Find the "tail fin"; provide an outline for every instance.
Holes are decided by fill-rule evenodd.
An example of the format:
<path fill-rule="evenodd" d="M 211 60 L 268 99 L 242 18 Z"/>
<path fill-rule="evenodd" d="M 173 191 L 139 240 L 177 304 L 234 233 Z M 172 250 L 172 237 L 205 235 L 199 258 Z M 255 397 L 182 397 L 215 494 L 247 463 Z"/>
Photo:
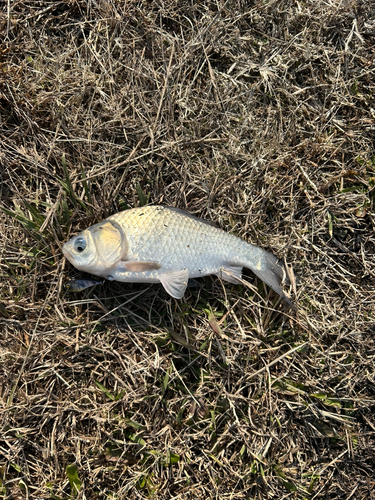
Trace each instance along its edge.
<path fill-rule="evenodd" d="M 284 299 L 292 309 L 297 310 L 297 309 L 288 298 L 283 291 L 280 285 L 283 279 L 286 284 L 290 284 L 290 281 L 286 273 L 286 271 L 283 265 L 275 255 L 262 249 L 262 256 L 261 263 L 262 267 L 260 270 L 260 266 L 251 266 L 250 269 L 265 283 Z"/>

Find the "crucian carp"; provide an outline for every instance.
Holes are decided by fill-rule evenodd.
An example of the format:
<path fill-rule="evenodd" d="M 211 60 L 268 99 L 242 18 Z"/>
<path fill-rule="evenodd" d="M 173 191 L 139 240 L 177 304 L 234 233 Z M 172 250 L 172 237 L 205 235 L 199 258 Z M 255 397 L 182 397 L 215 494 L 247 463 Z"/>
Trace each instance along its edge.
<path fill-rule="evenodd" d="M 283 298 L 290 306 L 294 307 L 284 293 L 280 285 L 282 280 L 286 275 L 284 267 L 272 253 L 251 244 L 179 209 L 159 206 L 147 206 L 127 210 L 117 213 L 79 233 L 63 245 L 63 255 L 78 269 L 108 279 L 122 282 L 161 283 L 167 292 L 176 299 L 182 299 L 190 279 L 210 275 L 217 275 L 230 283 L 241 283 L 243 267 L 250 269 L 264 282 Z"/>

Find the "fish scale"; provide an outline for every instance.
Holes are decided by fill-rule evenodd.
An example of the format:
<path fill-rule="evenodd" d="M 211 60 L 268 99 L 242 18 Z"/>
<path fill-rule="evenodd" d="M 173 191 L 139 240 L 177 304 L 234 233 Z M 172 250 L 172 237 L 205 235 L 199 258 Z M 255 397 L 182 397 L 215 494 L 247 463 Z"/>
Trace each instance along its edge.
<path fill-rule="evenodd" d="M 214 264 L 230 259 L 227 249 L 231 248 L 232 255 L 235 250 L 237 258 L 242 251 L 245 242 L 233 236 L 202 221 L 162 207 L 151 207 L 129 210 L 111 216 L 107 219 L 115 221 L 123 228 L 129 242 L 128 259 L 146 261 L 155 260 L 161 263 L 163 270 L 179 270 L 184 267 L 189 268 L 190 277 L 196 277 L 212 273 L 213 269 L 219 271 L 219 266 Z"/>
<path fill-rule="evenodd" d="M 108 279 L 126 282 L 160 282 L 171 296 L 182 299 L 189 279 L 213 274 L 233 283 L 241 283 L 242 267 L 249 268 L 292 306 L 280 286 L 281 279 L 285 276 L 285 270 L 274 255 L 185 212 L 178 209 L 158 206 L 149 206 L 128 210 L 115 214 L 87 229 L 67 242 L 63 248 L 64 255 L 77 268 Z"/>

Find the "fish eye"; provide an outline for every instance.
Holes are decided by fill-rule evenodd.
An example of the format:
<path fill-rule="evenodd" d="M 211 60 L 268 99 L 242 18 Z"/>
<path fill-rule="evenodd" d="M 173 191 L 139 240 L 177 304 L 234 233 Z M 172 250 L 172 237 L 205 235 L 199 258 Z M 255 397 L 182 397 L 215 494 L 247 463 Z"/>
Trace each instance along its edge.
<path fill-rule="evenodd" d="M 86 246 L 86 242 L 84 238 L 80 237 L 78 237 L 75 241 L 74 246 L 75 250 L 76 250 L 81 253 L 82 252 L 85 250 Z"/>

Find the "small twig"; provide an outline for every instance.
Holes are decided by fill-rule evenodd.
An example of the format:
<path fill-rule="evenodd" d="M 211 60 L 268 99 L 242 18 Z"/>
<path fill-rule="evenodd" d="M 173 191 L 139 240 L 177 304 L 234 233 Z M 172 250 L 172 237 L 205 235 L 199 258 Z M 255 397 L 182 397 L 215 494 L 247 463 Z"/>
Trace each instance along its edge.
<path fill-rule="evenodd" d="M 299 349 L 303 348 L 303 347 L 311 342 L 308 341 L 290 350 L 286 353 L 282 355 L 278 358 L 252 374 L 251 374 L 246 378 L 250 379 L 253 378 L 277 363 L 286 357 Z"/>

